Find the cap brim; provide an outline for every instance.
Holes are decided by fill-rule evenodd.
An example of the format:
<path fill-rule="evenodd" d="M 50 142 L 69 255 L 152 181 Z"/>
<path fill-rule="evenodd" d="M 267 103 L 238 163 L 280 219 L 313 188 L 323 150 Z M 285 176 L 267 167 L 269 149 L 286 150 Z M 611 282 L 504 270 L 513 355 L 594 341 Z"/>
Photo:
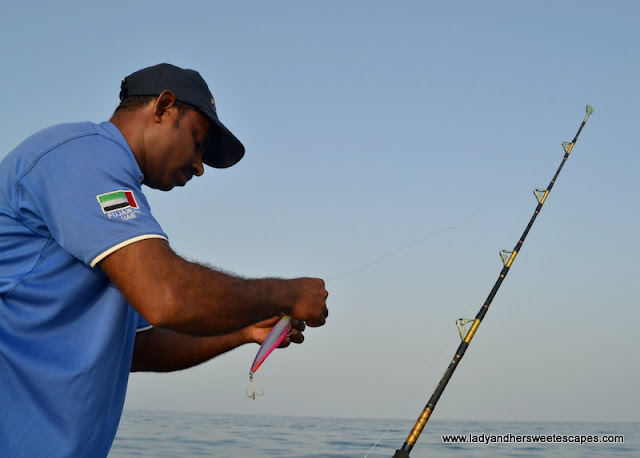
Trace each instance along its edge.
<path fill-rule="evenodd" d="M 212 122 L 214 133 L 208 148 L 203 157 L 203 162 L 211 167 L 220 168 L 227 168 L 232 166 L 241 160 L 245 153 L 245 149 L 242 143 L 218 120 L 216 115 L 200 108 L 204 113 Z"/>

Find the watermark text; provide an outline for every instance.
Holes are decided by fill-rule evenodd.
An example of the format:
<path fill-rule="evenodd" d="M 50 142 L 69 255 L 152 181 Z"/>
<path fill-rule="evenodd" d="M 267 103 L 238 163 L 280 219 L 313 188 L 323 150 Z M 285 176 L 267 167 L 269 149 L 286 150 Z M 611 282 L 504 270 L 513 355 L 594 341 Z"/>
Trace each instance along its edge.
<path fill-rule="evenodd" d="M 609 435 L 593 435 L 571 434 L 513 434 L 509 433 L 501 434 L 487 434 L 483 433 L 479 434 L 470 433 L 463 435 L 442 435 L 442 443 L 455 443 L 482 444 L 486 445 L 495 444 L 525 444 L 538 443 L 561 444 L 599 444 L 612 443 L 619 444 L 624 443 L 624 435 L 613 434 Z"/>

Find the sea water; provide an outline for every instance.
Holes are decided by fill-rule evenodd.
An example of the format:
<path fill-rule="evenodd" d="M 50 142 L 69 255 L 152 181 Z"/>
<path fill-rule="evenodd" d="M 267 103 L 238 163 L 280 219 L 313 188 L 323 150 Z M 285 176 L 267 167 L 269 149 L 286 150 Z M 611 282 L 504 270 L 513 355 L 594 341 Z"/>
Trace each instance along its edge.
<path fill-rule="evenodd" d="M 138 457 L 237 457 L 250 458 L 273 457 L 321 458 L 338 457 L 391 457 L 403 444 L 415 420 L 404 420 L 260 416 L 125 410 L 117 435 L 110 453 L 109 458 Z M 561 457 L 618 456 L 631 457 L 640 456 L 640 423 L 520 422 L 432 421 L 428 424 L 411 453 L 411 457 L 499 457 L 522 456 Z"/>

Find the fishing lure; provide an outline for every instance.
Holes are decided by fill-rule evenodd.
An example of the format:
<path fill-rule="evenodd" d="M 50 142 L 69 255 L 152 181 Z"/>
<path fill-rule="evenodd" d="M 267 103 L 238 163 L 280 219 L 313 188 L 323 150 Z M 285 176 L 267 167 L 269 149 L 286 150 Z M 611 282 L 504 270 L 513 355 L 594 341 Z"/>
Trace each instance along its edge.
<path fill-rule="evenodd" d="M 252 392 L 250 395 L 247 389 L 246 393 L 247 396 L 255 400 L 256 396 L 262 396 L 264 393 L 264 389 L 259 395 L 257 392 L 254 384 L 253 375 L 274 349 L 278 347 L 287 336 L 290 335 L 292 326 L 290 316 L 284 315 L 276 325 L 272 329 L 267 336 L 257 353 L 253 362 L 249 374 L 249 378 Z"/>

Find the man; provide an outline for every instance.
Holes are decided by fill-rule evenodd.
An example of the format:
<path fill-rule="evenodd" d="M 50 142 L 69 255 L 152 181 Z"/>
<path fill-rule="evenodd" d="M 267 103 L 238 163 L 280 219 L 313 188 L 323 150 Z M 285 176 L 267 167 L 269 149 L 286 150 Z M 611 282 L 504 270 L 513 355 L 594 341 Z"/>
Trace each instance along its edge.
<path fill-rule="evenodd" d="M 106 456 L 114 438 L 122 411 L 129 371 L 170 371 L 190 367 L 248 342 L 261 343 L 283 312 L 295 318 L 294 332 L 283 344 L 302 342 L 304 326 L 323 326 L 327 315 L 325 282 L 316 278 L 281 279 L 243 279 L 182 259 L 171 250 L 166 235 L 153 217 L 140 185 L 167 191 L 205 173 L 203 163 L 220 169 L 232 166 L 244 156 L 244 146 L 219 122 L 213 97 L 198 72 L 163 64 L 137 71 L 122 82 L 121 103 L 109 122 L 67 124 L 50 127 L 26 139 L 0 163 L 0 413 L 0 456 Z"/>

